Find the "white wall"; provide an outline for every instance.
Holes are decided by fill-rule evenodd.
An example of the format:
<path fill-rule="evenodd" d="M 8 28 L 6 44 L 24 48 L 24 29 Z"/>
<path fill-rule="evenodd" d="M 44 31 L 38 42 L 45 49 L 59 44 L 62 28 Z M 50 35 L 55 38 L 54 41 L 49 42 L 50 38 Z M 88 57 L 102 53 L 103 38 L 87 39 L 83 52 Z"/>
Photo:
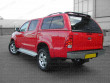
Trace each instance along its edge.
<path fill-rule="evenodd" d="M 108 17 L 109 16 L 110 18 L 110 0 L 96 0 L 95 4 L 96 2 L 96 17 Z"/>
<path fill-rule="evenodd" d="M 74 11 L 77 12 L 91 15 L 93 18 L 93 0 L 74 0 Z"/>

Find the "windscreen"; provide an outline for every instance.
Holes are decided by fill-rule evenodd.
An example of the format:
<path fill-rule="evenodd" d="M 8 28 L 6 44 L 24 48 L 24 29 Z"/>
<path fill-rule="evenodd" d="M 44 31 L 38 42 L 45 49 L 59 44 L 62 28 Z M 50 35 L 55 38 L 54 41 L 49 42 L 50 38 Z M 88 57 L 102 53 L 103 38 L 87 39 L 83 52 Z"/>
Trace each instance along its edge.
<path fill-rule="evenodd" d="M 102 33 L 101 29 L 100 28 L 96 22 L 92 19 L 91 18 L 83 17 L 77 16 L 79 17 L 71 15 L 69 17 L 71 23 L 72 31 L 85 32 L 98 33 Z"/>

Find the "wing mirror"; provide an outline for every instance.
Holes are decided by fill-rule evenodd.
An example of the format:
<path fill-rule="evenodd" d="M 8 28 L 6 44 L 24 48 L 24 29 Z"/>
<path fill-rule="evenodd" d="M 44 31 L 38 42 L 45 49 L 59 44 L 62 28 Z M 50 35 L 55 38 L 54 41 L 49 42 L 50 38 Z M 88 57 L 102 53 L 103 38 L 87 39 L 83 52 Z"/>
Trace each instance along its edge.
<path fill-rule="evenodd" d="M 15 31 L 21 32 L 19 31 L 21 30 L 17 27 L 16 29 L 15 27 Z"/>

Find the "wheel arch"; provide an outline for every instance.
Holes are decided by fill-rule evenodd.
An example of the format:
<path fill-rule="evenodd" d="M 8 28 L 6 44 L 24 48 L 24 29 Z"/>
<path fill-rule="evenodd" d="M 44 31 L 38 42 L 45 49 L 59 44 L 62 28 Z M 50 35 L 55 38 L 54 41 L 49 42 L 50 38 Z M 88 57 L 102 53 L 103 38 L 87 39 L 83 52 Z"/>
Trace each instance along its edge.
<path fill-rule="evenodd" d="M 41 48 L 47 48 L 49 50 L 50 56 L 50 57 L 54 57 L 53 49 L 49 46 L 50 45 L 44 42 L 39 42 L 37 46 L 37 54 L 38 52 Z"/>
<path fill-rule="evenodd" d="M 12 37 L 10 40 L 10 42 L 15 41 Z"/>
<path fill-rule="evenodd" d="M 17 42 L 15 38 L 11 38 L 10 41 L 11 44 L 12 40 L 15 44 L 18 49 L 18 45 Z"/>
<path fill-rule="evenodd" d="M 42 48 L 47 48 L 49 51 L 49 46 L 45 43 L 44 42 L 40 42 L 37 46 L 37 52 Z"/>

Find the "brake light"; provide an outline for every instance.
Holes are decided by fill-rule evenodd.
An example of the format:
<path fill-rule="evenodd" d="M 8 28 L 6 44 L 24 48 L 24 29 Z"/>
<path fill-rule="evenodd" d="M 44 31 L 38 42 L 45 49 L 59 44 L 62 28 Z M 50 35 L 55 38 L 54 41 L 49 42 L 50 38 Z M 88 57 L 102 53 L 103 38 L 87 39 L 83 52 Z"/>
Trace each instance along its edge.
<path fill-rule="evenodd" d="M 66 41 L 65 46 L 69 48 L 72 48 L 73 40 L 73 36 L 71 35 L 69 35 L 69 39 Z"/>
<path fill-rule="evenodd" d="M 101 37 L 103 37 L 102 42 L 102 46 L 103 48 L 104 39 L 104 35 Z"/>

